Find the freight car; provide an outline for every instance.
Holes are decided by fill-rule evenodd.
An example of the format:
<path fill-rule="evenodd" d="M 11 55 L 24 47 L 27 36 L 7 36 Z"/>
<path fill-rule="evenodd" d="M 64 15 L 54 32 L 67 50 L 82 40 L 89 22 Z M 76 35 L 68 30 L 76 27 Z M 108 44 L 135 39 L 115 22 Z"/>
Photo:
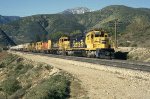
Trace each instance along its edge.
<path fill-rule="evenodd" d="M 73 55 L 77 55 L 89 57 L 106 58 L 113 58 L 114 56 L 114 48 L 111 47 L 111 42 L 110 37 L 109 37 L 107 32 L 100 30 L 94 30 L 90 31 L 86 34 L 85 39 L 81 39 L 80 41 L 71 40 L 70 38 L 66 36 L 62 37 L 55 43 L 50 40 L 49 40 L 46 42 L 42 42 L 30 43 L 23 45 L 27 47 L 24 48 L 20 48 L 15 50 L 20 50 L 34 52 L 41 52 L 53 54 Z M 16 46 L 15 48 L 17 48 Z"/>

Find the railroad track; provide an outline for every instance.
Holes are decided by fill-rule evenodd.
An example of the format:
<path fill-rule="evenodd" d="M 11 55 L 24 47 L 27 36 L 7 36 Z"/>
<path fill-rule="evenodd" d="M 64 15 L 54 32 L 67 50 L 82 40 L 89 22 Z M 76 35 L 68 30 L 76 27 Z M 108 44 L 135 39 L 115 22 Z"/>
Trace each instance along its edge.
<path fill-rule="evenodd" d="M 114 59 L 110 60 L 103 59 L 89 58 L 83 57 L 69 56 L 57 55 L 51 54 L 37 53 L 33 53 L 27 52 L 30 54 L 40 55 L 45 56 L 56 58 L 64 59 L 68 60 L 72 60 L 77 61 L 91 63 L 96 64 L 109 66 L 112 67 L 116 67 L 128 69 L 143 71 L 150 72 L 150 63 L 142 62 L 133 61 L 123 60 L 118 60 Z"/>

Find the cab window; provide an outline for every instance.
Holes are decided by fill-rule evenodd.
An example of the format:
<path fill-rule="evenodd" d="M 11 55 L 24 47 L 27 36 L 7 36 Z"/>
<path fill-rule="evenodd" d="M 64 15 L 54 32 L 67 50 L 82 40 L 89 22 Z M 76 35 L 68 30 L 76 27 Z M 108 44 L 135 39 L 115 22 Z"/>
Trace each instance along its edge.
<path fill-rule="evenodd" d="M 95 37 L 100 37 L 100 32 L 95 32 Z"/>
<path fill-rule="evenodd" d="M 68 41 L 68 39 L 64 39 L 64 41 Z"/>
<path fill-rule="evenodd" d="M 104 32 L 101 32 L 101 33 L 100 37 L 104 37 Z"/>

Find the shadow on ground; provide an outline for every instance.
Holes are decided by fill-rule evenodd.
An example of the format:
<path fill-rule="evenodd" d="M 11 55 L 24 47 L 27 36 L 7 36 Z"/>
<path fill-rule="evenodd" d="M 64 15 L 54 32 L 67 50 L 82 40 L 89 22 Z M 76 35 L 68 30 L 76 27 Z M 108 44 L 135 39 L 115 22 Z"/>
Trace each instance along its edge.
<path fill-rule="evenodd" d="M 115 59 L 127 60 L 128 52 L 122 52 L 118 51 L 120 52 L 115 52 L 115 56 L 114 54 Z"/>

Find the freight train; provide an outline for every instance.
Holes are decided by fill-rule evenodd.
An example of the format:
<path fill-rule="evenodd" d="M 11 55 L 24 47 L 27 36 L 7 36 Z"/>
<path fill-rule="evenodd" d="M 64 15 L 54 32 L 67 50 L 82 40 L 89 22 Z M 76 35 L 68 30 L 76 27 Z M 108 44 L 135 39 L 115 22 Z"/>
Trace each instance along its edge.
<path fill-rule="evenodd" d="M 11 47 L 10 49 L 13 50 L 19 51 L 32 52 L 36 52 L 40 53 L 40 52 L 52 54 L 60 54 L 74 56 L 72 55 L 79 56 L 93 57 L 102 58 L 113 58 L 114 56 L 114 49 L 111 45 L 111 40 L 109 36 L 108 37 L 108 33 L 102 30 L 92 30 L 88 32 L 87 33 L 84 38 L 78 41 L 74 40 L 72 40 L 67 36 L 63 36 L 56 42 L 51 41 L 53 40 L 47 40 L 46 42 L 40 41 L 42 42 L 28 43 L 19 45 Z"/>

